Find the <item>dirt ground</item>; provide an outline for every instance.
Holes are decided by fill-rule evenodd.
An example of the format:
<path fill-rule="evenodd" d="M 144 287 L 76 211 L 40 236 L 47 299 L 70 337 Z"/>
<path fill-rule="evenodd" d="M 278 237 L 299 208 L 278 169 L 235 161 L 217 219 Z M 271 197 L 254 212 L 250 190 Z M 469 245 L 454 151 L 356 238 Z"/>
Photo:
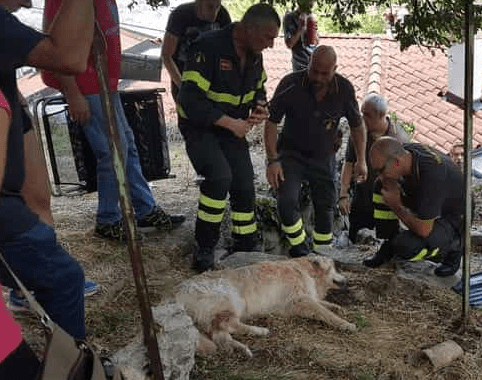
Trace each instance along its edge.
<path fill-rule="evenodd" d="M 431 288 L 421 283 L 397 278 L 394 270 L 389 268 L 373 270 L 350 268 L 342 271 L 350 283 L 348 290 L 332 293 L 328 299 L 343 306 L 343 317 L 357 325 L 360 330 L 353 334 L 339 332 L 320 323 L 294 318 L 285 320 L 275 317 L 268 317 L 256 320 L 254 324 L 270 328 L 268 337 L 254 339 L 241 337 L 254 352 L 254 358 L 248 359 L 234 355 L 219 354 L 208 358 L 197 358 L 191 379 L 242 380 L 274 379 L 313 380 L 329 379 L 372 380 L 413 380 L 417 379 L 456 380 L 482 379 L 482 311 L 471 310 L 471 322 L 467 329 L 460 328 L 462 298 L 450 289 Z M 111 353 L 127 344 L 142 328 L 130 262 L 125 246 L 105 241 L 93 236 L 96 193 L 79 196 L 54 197 L 53 204 L 58 238 L 68 251 L 79 260 L 85 269 L 86 277 L 97 282 L 101 288 L 101 293 L 86 299 L 86 315 L 89 340 L 104 353 Z M 192 243 L 198 192 L 194 172 L 187 160 L 182 143 L 170 143 L 171 171 L 175 178 L 153 182 L 152 188 L 158 202 L 169 212 L 184 213 L 187 217 L 186 224 L 169 234 L 151 233 L 145 237 L 142 249 L 142 256 L 152 305 L 160 303 L 172 296 L 173 287 L 185 278 L 196 275 L 190 267 L 190 248 Z M 464 349 L 464 355 L 447 367 L 435 370 L 428 361 L 420 355 L 420 350 L 452 338 Z M 29 342 L 41 349 L 40 328 L 34 317 L 19 316 Z M 257 176 L 256 185 L 262 190 L 264 178 L 263 156 L 258 147 L 253 154 Z"/>

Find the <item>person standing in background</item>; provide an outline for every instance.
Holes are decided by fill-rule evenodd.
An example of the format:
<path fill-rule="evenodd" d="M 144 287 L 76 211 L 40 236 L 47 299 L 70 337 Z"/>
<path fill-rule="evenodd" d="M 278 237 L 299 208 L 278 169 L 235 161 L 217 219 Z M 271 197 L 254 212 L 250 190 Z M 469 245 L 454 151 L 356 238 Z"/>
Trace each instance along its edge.
<path fill-rule="evenodd" d="M 92 54 L 89 58 L 87 70 L 75 76 L 69 75 L 62 75 L 47 71 L 42 72 L 44 83 L 62 92 L 68 102 L 70 117 L 81 126 L 97 161 L 98 210 L 96 218 L 95 235 L 102 238 L 120 241 L 126 240 L 119 203 L 119 197 L 109 143 L 106 120 L 104 116 L 101 101 L 101 90 L 98 82 Z M 130 189 L 137 225 L 140 230 L 154 228 L 168 232 L 185 221 L 184 215 L 170 215 L 157 205 L 149 185 L 142 172 L 133 132 L 127 121 L 119 94 L 117 89 L 121 71 L 121 53 L 119 19 L 116 0 L 95 0 L 96 20 L 105 39 L 108 56 L 107 68 L 119 135 L 126 171 L 126 179 Z M 55 18 L 63 0 L 46 0 L 44 12 L 44 29 L 48 28 Z"/>
<path fill-rule="evenodd" d="M 186 3 L 180 5 L 173 10 L 169 17 L 163 42 L 162 51 L 162 56 L 163 62 L 171 78 L 171 91 L 173 98 L 176 103 L 181 83 L 181 77 L 187 58 L 189 48 L 194 40 L 198 37 L 200 33 L 211 30 L 220 29 L 232 22 L 227 9 L 221 5 L 221 0 L 197 0 L 194 2 Z"/>
<path fill-rule="evenodd" d="M 316 29 L 316 22 L 313 18 L 310 22 L 314 22 L 314 31 L 309 31 L 315 34 L 313 36 L 314 40 L 310 41 L 309 32 L 307 28 L 308 18 L 314 16 L 310 14 L 316 0 L 297 0 L 298 8 L 293 12 L 288 12 L 284 17 L 283 24 L 285 44 L 292 52 L 292 63 L 293 71 L 303 70 L 307 68 L 314 49 L 318 44 L 318 35 Z"/>

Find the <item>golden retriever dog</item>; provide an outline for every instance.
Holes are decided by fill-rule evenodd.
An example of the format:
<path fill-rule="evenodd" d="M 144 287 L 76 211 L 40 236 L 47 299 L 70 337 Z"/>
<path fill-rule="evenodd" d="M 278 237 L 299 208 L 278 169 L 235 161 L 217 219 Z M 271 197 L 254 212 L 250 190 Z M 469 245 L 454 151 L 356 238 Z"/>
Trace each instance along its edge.
<path fill-rule="evenodd" d="M 332 310 L 341 310 L 340 306 L 324 301 L 327 291 L 345 285 L 348 280 L 335 270 L 333 259 L 321 256 L 309 256 L 300 258 L 259 263 L 236 269 L 229 269 L 204 273 L 181 283 L 176 294 L 177 301 L 184 305 L 186 311 L 200 332 L 198 341 L 197 352 L 201 354 L 213 353 L 217 346 L 229 351 L 237 348 L 251 358 L 252 354 L 246 345 L 233 339 L 231 334 L 245 334 L 264 336 L 270 332 L 267 328 L 248 325 L 241 321 L 249 318 L 265 316 L 272 314 L 289 317 L 296 316 L 318 320 L 330 326 L 349 331 L 356 331 L 356 326 L 334 314 Z"/>

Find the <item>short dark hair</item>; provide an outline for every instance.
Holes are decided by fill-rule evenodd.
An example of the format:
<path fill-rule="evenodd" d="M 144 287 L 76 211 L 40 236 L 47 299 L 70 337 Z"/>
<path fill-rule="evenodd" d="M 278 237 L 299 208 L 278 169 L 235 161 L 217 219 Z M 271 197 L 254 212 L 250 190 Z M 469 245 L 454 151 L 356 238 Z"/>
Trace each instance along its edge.
<path fill-rule="evenodd" d="M 279 28 L 281 26 L 281 22 L 279 17 L 277 13 L 273 7 L 266 3 L 258 3 L 248 8 L 248 9 L 243 16 L 241 22 L 245 24 L 264 24 L 268 22 L 275 22 Z"/>

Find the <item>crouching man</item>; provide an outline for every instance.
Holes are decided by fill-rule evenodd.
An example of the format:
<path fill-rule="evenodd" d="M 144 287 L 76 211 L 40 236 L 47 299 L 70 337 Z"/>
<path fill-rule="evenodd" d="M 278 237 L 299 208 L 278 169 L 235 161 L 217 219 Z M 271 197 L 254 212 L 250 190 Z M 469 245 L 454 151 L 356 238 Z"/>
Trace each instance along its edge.
<path fill-rule="evenodd" d="M 372 167 L 382 184 L 381 200 L 395 216 L 407 226 L 408 230 L 398 231 L 398 225 L 391 224 L 397 231 L 393 231 L 392 237 L 384 242 L 378 252 L 371 258 L 364 261 L 365 266 L 377 267 L 393 259 L 417 262 L 426 259 L 442 263 L 435 270 L 436 275 L 442 277 L 453 275 L 459 269 L 462 251 L 461 235 L 464 205 L 464 189 L 462 173 L 450 158 L 435 149 L 422 144 L 412 143 L 403 144 L 391 137 L 382 137 L 372 145 L 369 156 Z"/>

